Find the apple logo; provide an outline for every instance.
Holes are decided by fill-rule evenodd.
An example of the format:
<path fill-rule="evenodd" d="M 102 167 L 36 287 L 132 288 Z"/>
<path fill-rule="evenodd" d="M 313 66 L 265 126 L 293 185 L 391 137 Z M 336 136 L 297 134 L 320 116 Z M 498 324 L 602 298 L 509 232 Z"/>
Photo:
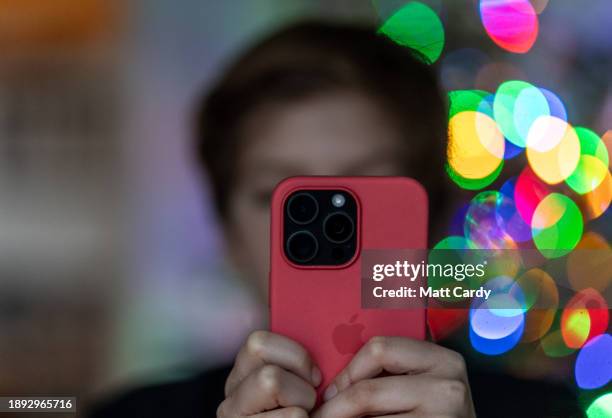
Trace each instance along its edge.
<path fill-rule="evenodd" d="M 332 340 L 336 349 L 339 353 L 344 355 L 349 354 L 355 354 L 360 349 L 364 342 L 361 335 L 365 327 L 363 324 L 355 323 L 358 314 L 354 314 L 350 319 L 349 323 L 340 324 L 334 328 L 332 335 Z"/>

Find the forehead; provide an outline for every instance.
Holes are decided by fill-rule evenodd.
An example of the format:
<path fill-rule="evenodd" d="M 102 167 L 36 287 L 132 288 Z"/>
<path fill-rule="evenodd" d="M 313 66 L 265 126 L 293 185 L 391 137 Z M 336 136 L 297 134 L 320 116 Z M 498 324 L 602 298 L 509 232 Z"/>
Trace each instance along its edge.
<path fill-rule="evenodd" d="M 240 161 L 241 166 L 258 167 L 265 170 L 271 166 L 284 166 L 290 171 L 295 170 L 294 174 L 310 174 L 337 175 L 356 169 L 355 165 L 386 154 L 391 158 L 401 145 L 400 132 L 389 116 L 379 107 L 375 101 L 363 95 L 348 92 L 323 95 L 291 103 L 271 105 L 257 111 L 248 119 L 243 132 L 244 138 Z"/>

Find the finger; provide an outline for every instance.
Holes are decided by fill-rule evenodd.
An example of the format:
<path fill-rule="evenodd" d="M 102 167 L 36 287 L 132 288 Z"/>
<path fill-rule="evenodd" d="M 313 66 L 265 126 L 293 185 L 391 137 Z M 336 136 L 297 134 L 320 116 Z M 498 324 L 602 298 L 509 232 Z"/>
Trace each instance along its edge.
<path fill-rule="evenodd" d="M 302 408 L 296 407 L 288 407 L 262 413 L 251 416 L 250 418 L 308 418 L 308 412 Z"/>
<path fill-rule="evenodd" d="M 225 399 L 219 408 L 219 416 L 226 417 L 248 416 L 281 407 L 290 407 L 295 406 L 310 411 L 316 402 L 316 393 L 314 388 L 304 379 L 275 365 L 265 365 L 253 372 L 238 385 L 229 397 Z"/>
<path fill-rule="evenodd" d="M 338 375 L 325 392 L 325 398 L 328 399 L 357 381 L 375 377 L 384 371 L 394 374 L 421 374 L 425 373 L 444 378 L 456 378 L 465 376 L 465 363 L 460 354 L 429 342 L 399 337 L 373 337 L 358 352 L 351 361 Z"/>
<path fill-rule="evenodd" d="M 464 409 L 467 397 L 467 385 L 458 380 L 449 380 L 426 375 L 417 376 L 391 376 L 372 379 L 362 380 L 349 387 L 330 400 L 326 402 L 314 413 L 313 418 L 352 418 L 357 417 L 395 414 L 411 414 L 413 415 L 423 413 L 439 416 L 451 415 Z"/>
<path fill-rule="evenodd" d="M 266 364 L 274 364 L 294 373 L 311 383 L 315 387 L 321 383 L 321 374 L 319 370 L 313 363 L 306 349 L 294 341 L 286 337 L 266 331 L 256 331 L 250 334 L 238 355 L 234 366 L 226 382 L 225 389 L 226 397 L 230 394 L 240 382 L 254 370 Z"/>
<path fill-rule="evenodd" d="M 421 389 L 408 382 L 403 382 L 399 379 L 406 379 L 406 376 L 391 376 L 375 379 L 362 380 L 347 388 L 336 396 L 321 405 L 312 416 L 316 418 L 351 418 L 366 415 L 383 415 L 393 412 L 405 412 L 413 410 L 418 406 L 418 393 Z"/>

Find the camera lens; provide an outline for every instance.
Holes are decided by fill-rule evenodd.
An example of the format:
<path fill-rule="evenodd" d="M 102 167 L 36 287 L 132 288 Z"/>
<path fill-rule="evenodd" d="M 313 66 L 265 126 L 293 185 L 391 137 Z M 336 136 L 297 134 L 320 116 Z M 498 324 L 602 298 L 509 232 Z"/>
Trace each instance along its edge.
<path fill-rule="evenodd" d="M 354 224 L 351 218 L 346 214 L 342 212 L 337 212 L 331 214 L 326 217 L 323 223 L 323 231 L 325 236 L 330 242 L 338 244 L 348 241 L 354 235 Z"/>
<path fill-rule="evenodd" d="M 290 198 L 287 204 L 287 213 L 290 219 L 296 224 L 303 225 L 310 223 L 317 217 L 319 209 L 317 201 L 310 193 L 297 193 Z"/>
<path fill-rule="evenodd" d="M 293 261 L 300 263 L 305 263 L 312 260 L 317 255 L 318 249 L 318 243 L 314 235 L 307 231 L 299 231 L 294 233 L 288 238 L 286 246 L 287 254 Z"/>

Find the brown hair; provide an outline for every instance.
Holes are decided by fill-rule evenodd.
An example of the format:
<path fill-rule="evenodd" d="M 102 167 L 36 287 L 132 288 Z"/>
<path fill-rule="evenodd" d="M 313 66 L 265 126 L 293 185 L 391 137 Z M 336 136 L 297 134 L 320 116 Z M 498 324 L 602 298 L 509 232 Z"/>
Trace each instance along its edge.
<path fill-rule="evenodd" d="M 415 178 L 423 184 L 429 193 L 433 220 L 446 203 L 446 179 L 444 168 L 446 153 L 447 110 L 435 73 L 424 57 L 412 50 L 398 45 L 370 28 L 319 22 L 307 22 L 293 25 L 273 35 L 254 46 L 233 63 L 210 92 L 200 103 L 196 113 L 198 154 L 209 178 L 216 207 L 222 220 L 227 221 L 229 195 L 234 184 L 239 147 L 245 145 L 239 131 L 247 116 L 264 104 L 286 101 L 302 100 L 310 96 L 338 90 L 354 90 L 367 94 L 389 114 L 405 135 L 404 175 Z"/>

